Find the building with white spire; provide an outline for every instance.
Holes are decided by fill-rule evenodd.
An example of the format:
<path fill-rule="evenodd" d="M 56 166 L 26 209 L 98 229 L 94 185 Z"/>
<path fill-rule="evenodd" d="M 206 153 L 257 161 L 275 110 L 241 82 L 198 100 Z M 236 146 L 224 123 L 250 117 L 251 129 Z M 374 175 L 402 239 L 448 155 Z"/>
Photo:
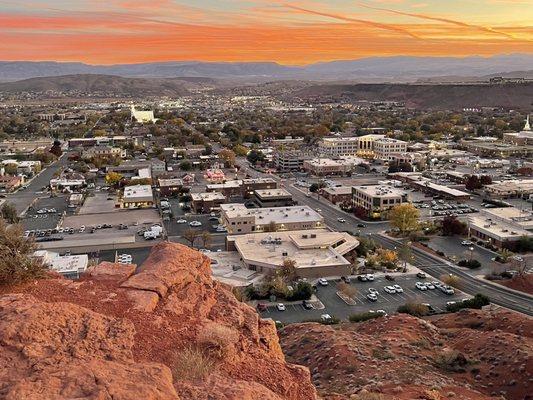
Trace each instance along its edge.
<path fill-rule="evenodd" d="M 154 123 L 158 120 L 154 117 L 154 112 L 150 110 L 150 111 L 137 111 L 135 107 L 132 103 L 131 108 L 131 119 L 139 123 Z"/>
<path fill-rule="evenodd" d="M 533 132 L 531 128 L 530 120 L 530 116 L 528 113 L 526 120 L 523 130 L 519 132 L 511 132 L 503 134 L 503 141 L 508 143 L 512 143 L 516 145 L 533 145 Z"/>

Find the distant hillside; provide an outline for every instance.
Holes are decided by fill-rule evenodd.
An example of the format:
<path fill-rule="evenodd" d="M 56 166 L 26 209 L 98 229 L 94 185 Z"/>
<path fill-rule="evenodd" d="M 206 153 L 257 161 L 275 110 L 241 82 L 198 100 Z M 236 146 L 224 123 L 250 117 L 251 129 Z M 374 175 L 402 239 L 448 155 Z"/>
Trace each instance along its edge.
<path fill-rule="evenodd" d="M 9 81 L 37 77 L 79 74 L 93 74 L 114 75 L 126 77 L 157 77 L 161 78 L 182 77 L 234 78 L 261 81 L 267 79 L 277 80 L 282 79 L 320 80 L 329 81 L 348 80 L 362 82 L 413 82 L 420 78 L 447 76 L 481 77 L 492 74 L 502 75 L 514 71 L 529 71 L 533 63 L 533 54 L 511 54 L 488 57 L 473 56 L 469 57 L 416 57 L 410 56 L 376 57 L 315 63 L 302 66 L 287 66 L 272 62 L 214 62 L 180 61 L 109 65 L 94 65 L 72 62 L 50 62 L 0 61 L 0 81 Z"/>
<path fill-rule="evenodd" d="M 339 100 L 344 99 L 354 101 L 360 100 L 377 101 L 396 101 L 403 102 L 409 107 L 424 109 L 460 109 L 466 107 L 500 107 L 509 108 L 532 109 L 533 101 L 533 83 L 526 84 L 515 84 L 487 85 L 465 84 L 460 85 L 448 84 L 355 84 L 351 85 L 343 84 L 327 84 L 310 86 L 295 92 L 294 95 L 307 99 L 316 98 L 323 100 Z"/>
<path fill-rule="evenodd" d="M 127 78 L 116 76 L 84 74 L 86 75 L 69 75 L 54 77 L 46 77 L 32 78 L 14 82 L 0 83 L 0 92 L 12 93 L 23 92 L 44 92 L 48 91 L 68 93 L 73 93 L 110 94 L 124 96 L 159 96 L 163 95 L 174 96 L 189 94 L 187 87 L 196 83 L 178 79 L 136 78 Z"/>

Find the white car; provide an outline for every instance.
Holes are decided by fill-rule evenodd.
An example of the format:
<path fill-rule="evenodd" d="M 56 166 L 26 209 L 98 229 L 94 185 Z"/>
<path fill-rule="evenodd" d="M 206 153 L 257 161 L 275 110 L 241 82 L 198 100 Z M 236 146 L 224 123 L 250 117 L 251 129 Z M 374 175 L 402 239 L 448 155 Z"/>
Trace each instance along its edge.
<path fill-rule="evenodd" d="M 420 282 L 416 282 L 415 287 L 420 290 L 422 291 L 426 291 L 428 289 L 427 287 L 424 283 Z"/>
<path fill-rule="evenodd" d="M 337 221 L 341 223 L 345 223 L 347 221 L 343 218 L 337 218 Z"/>
<path fill-rule="evenodd" d="M 391 286 L 395 289 L 396 293 L 403 293 L 403 289 L 400 285 L 396 284 L 396 285 Z"/>
<path fill-rule="evenodd" d="M 79 233 L 83 233 L 85 231 L 86 227 L 83 225 L 82 225 L 79 230 Z"/>
<path fill-rule="evenodd" d="M 202 226 L 202 223 L 199 221 L 192 221 L 188 224 L 192 227 L 198 227 Z"/>
<path fill-rule="evenodd" d="M 392 294 L 396 293 L 396 291 L 394 287 L 392 286 L 386 286 L 385 288 L 384 286 L 384 291 L 390 294 Z"/>
<path fill-rule="evenodd" d="M 327 286 L 329 285 L 328 281 L 324 278 L 320 278 L 319 277 L 318 282 L 321 286 Z"/>
<path fill-rule="evenodd" d="M 369 293 L 377 295 L 379 294 L 378 290 L 377 290 L 373 288 L 369 288 L 368 291 Z"/>
<path fill-rule="evenodd" d="M 374 281 L 375 278 L 373 274 L 367 274 L 366 277 L 368 281 Z"/>
<path fill-rule="evenodd" d="M 328 314 L 322 314 L 321 316 L 321 320 L 324 322 L 330 321 L 333 318 Z"/>
<path fill-rule="evenodd" d="M 435 287 L 432 283 L 428 282 L 424 285 L 428 288 L 426 289 L 433 290 L 435 289 Z"/>
<path fill-rule="evenodd" d="M 376 294 L 371 293 L 366 296 L 368 300 L 372 301 L 373 302 L 377 301 L 378 298 Z"/>
<path fill-rule="evenodd" d="M 388 316 L 388 315 L 385 310 L 380 309 L 375 311 L 377 312 L 375 313 L 382 314 L 384 316 Z"/>
<path fill-rule="evenodd" d="M 285 305 L 282 303 L 278 303 L 276 306 L 277 310 L 280 311 L 285 311 L 286 309 Z"/>
<path fill-rule="evenodd" d="M 179 224 L 186 224 L 187 222 L 187 220 L 185 219 L 178 219 L 175 221 Z"/>
<path fill-rule="evenodd" d="M 474 243 L 472 241 L 464 240 L 461 243 L 462 245 L 467 246 L 472 246 Z"/>

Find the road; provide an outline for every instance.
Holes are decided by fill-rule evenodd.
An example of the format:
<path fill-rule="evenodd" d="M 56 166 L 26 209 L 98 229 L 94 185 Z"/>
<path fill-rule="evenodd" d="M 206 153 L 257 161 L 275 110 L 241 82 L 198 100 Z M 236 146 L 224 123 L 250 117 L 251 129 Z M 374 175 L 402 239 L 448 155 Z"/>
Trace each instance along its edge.
<path fill-rule="evenodd" d="M 438 257 L 429 254 L 412 246 L 412 251 L 414 258 L 413 264 L 428 274 L 438 279 L 443 274 L 455 274 L 461 278 L 461 290 L 471 295 L 480 293 L 489 297 L 493 303 L 529 315 L 533 316 L 533 296 L 523 293 L 512 291 L 507 288 L 493 284 L 470 275 L 472 272 L 467 272 L 460 268 Z M 391 239 L 379 234 L 379 232 L 386 230 L 388 226 L 387 222 L 370 223 L 365 221 L 367 227 L 362 229 L 356 227 L 361 220 L 350 214 L 344 212 L 325 200 L 314 197 L 308 197 L 302 192 L 287 181 L 273 175 L 267 175 L 251 169 L 245 164 L 241 164 L 241 168 L 253 177 L 269 176 L 284 184 L 285 189 L 289 191 L 299 203 L 308 205 L 314 209 L 320 209 L 327 225 L 334 229 L 341 231 L 349 230 L 356 233 L 360 229 L 362 235 L 370 237 L 377 243 L 383 247 L 391 249 L 401 246 L 401 242 Z M 346 219 L 345 223 L 338 222 L 337 218 Z"/>
<path fill-rule="evenodd" d="M 49 185 L 49 181 L 53 178 L 55 173 L 68 164 L 68 157 L 65 152 L 59 159 L 43 170 L 40 174 L 33 178 L 26 189 L 20 189 L 16 192 L 7 195 L 7 200 L 15 205 L 17 211 L 20 215 L 37 197 L 36 192 L 42 190 L 42 188 Z"/>

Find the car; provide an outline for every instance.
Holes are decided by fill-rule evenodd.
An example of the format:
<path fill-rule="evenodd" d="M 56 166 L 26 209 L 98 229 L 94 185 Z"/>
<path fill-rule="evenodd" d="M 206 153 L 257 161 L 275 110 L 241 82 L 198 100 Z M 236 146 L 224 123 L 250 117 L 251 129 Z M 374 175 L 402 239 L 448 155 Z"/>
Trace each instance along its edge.
<path fill-rule="evenodd" d="M 357 227 L 361 228 L 365 228 L 366 226 L 367 225 L 363 223 L 359 223 L 358 222 Z"/>
<path fill-rule="evenodd" d="M 431 284 L 434 284 L 432 285 L 436 287 L 434 288 L 439 288 L 442 284 L 441 282 L 437 281 L 432 281 Z"/>
<path fill-rule="evenodd" d="M 427 289 L 427 287 L 424 283 L 420 282 L 416 282 L 415 287 L 420 290 L 422 291 L 426 291 Z"/>
<path fill-rule="evenodd" d="M 85 226 L 81 226 L 79 230 L 79 233 L 83 233 L 85 230 L 86 229 Z"/>
<path fill-rule="evenodd" d="M 188 224 L 192 227 L 198 227 L 202 226 L 202 223 L 199 221 L 192 221 Z"/>
<path fill-rule="evenodd" d="M 432 283 L 428 282 L 424 285 L 426 285 L 427 289 L 432 290 L 436 289 L 435 288 L 435 287 Z"/>
<path fill-rule="evenodd" d="M 320 316 L 322 322 L 328 322 L 332 320 L 332 319 L 331 315 L 327 314 L 322 314 L 321 317 Z"/>
<path fill-rule="evenodd" d="M 437 311 L 435 309 L 431 304 L 427 303 L 422 303 L 422 305 L 426 306 L 428 309 L 428 313 L 431 314 L 435 314 Z"/>
<path fill-rule="evenodd" d="M 318 207 L 315 211 L 319 213 L 323 211 L 319 208 Z"/>
<path fill-rule="evenodd" d="M 186 224 L 187 222 L 187 220 L 185 219 L 179 218 L 181 219 L 177 219 L 176 222 L 176 223 L 181 224 Z"/>
<path fill-rule="evenodd" d="M 467 240 L 463 240 L 461 243 L 461 245 L 466 246 L 472 246 L 474 243 L 471 241 Z"/>
<path fill-rule="evenodd" d="M 286 306 L 282 303 L 278 303 L 276 306 L 277 310 L 280 311 L 284 311 L 286 310 Z"/>
<path fill-rule="evenodd" d="M 374 302 L 378 300 L 378 299 L 377 295 L 373 293 L 368 293 L 370 294 L 367 294 L 366 298 L 370 301 Z"/>
<path fill-rule="evenodd" d="M 385 279 L 391 281 L 395 281 L 395 277 L 391 275 L 387 274 L 385 275 Z"/>
<path fill-rule="evenodd" d="M 374 281 L 375 278 L 373 274 L 366 274 L 366 277 L 368 281 Z"/>
<path fill-rule="evenodd" d="M 337 218 L 337 221 L 341 223 L 345 223 L 347 221 L 343 218 L 339 218 L 341 217 Z"/>
<path fill-rule="evenodd" d="M 392 294 L 396 293 L 396 288 L 395 290 L 394 286 L 386 286 L 385 288 L 384 286 L 384 291 L 390 294 Z"/>
<path fill-rule="evenodd" d="M 349 277 L 345 276 L 341 276 L 341 280 L 346 283 L 351 283 L 351 279 Z"/>
<path fill-rule="evenodd" d="M 388 316 L 388 315 L 385 310 L 381 309 L 375 311 L 377 312 L 375 313 L 382 314 L 382 316 Z"/>
<path fill-rule="evenodd" d="M 357 276 L 357 279 L 362 282 L 364 282 L 368 281 L 367 276 L 365 275 L 361 275 Z"/>
<path fill-rule="evenodd" d="M 318 282 L 321 286 L 327 286 L 329 285 L 328 281 L 324 278 L 320 278 L 319 277 Z"/>
<path fill-rule="evenodd" d="M 211 221 L 218 221 L 219 219 L 218 217 L 214 216 L 210 216 L 209 219 Z"/>
<path fill-rule="evenodd" d="M 442 285 L 440 288 L 440 289 L 444 294 L 451 295 L 455 294 L 455 293 L 454 289 L 450 286 L 446 285 Z"/>
<path fill-rule="evenodd" d="M 456 304 L 456 301 L 450 301 L 446 302 L 446 305 L 449 306 Z"/>
<path fill-rule="evenodd" d="M 225 227 L 221 226 L 220 226 L 216 228 L 216 232 L 220 233 L 224 233 L 228 231 L 227 230 Z"/>
<path fill-rule="evenodd" d="M 267 305 L 263 303 L 258 303 L 257 306 L 258 311 L 266 311 L 267 309 Z"/>
<path fill-rule="evenodd" d="M 403 293 L 403 289 L 400 285 L 396 284 L 397 285 L 393 285 L 394 290 L 395 288 L 396 293 Z"/>
<path fill-rule="evenodd" d="M 417 277 L 421 279 L 425 279 L 426 278 L 426 274 L 422 272 L 418 272 L 416 275 Z"/>
<path fill-rule="evenodd" d="M 303 308 L 307 310 L 313 309 L 314 308 L 310 301 L 306 300 L 303 300 L 302 303 Z"/>

